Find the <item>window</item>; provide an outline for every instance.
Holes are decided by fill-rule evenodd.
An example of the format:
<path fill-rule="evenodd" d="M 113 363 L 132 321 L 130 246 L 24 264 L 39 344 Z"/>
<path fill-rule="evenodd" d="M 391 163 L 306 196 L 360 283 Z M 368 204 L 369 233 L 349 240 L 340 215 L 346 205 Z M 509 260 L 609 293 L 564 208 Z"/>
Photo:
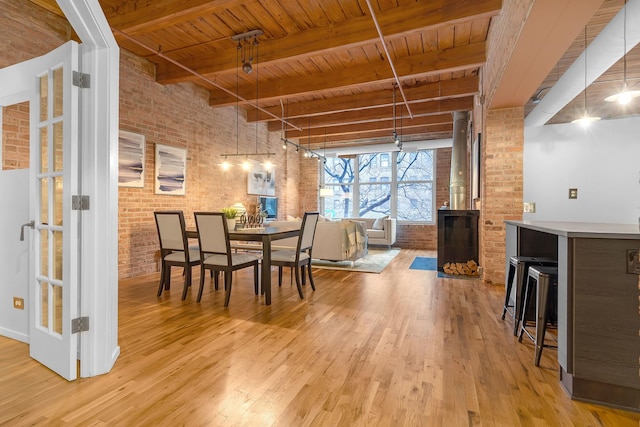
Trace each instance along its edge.
<path fill-rule="evenodd" d="M 400 221 L 407 222 L 434 223 L 434 150 L 426 150 L 413 152 L 378 153 L 359 155 L 354 158 L 328 158 L 320 181 L 328 188 L 333 188 L 334 196 L 321 199 L 321 210 L 324 216 L 333 218 L 356 217 L 379 217 L 385 215 L 396 217 Z"/>
<path fill-rule="evenodd" d="M 387 153 L 381 153 L 380 156 L 380 167 L 383 168 L 389 168 L 389 154 Z"/>
<path fill-rule="evenodd" d="M 324 167 L 324 173 L 321 178 L 325 187 L 333 189 L 333 196 L 323 198 L 321 202 L 323 206 L 322 212 L 325 217 L 332 218 L 340 218 L 351 217 L 353 209 L 351 203 L 355 176 L 354 169 L 355 158 L 327 158 Z"/>
<path fill-rule="evenodd" d="M 396 162 L 397 168 L 397 178 L 396 182 L 397 194 L 397 220 L 405 221 L 433 222 L 433 208 L 434 204 L 433 191 L 433 151 L 419 151 L 408 153 L 402 152 L 398 153 Z"/>

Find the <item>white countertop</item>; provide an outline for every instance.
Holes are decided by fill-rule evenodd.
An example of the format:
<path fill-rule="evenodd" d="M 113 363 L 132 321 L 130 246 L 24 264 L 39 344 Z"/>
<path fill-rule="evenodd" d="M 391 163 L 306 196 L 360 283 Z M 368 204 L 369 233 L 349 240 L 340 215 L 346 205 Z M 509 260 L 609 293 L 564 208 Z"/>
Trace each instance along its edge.
<path fill-rule="evenodd" d="M 618 224 L 596 223 L 568 222 L 542 221 L 526 221 L 506 220 L 505 223 L 525 228 L 573 238 L 577 237 L 588 238 L 607 238 L 630 239 L 640 239 L 640 224 Z"/>

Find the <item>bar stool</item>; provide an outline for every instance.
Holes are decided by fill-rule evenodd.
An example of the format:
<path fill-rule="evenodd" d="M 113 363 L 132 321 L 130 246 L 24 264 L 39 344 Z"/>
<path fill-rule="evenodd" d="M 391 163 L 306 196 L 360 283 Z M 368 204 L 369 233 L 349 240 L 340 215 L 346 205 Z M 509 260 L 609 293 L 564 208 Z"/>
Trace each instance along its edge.
<path fill-rule="evenodd" d="M 546 257 L 522 256 L 512 256 L 509 260 L 510 264 L 508 274 L 506 292 L 502 316 L 503 321 L 507 312 L 511 315 L 514 320 L 513 336 L 517 336 L 519 331 L 519 325 L 522 318 L 523 290 L 530 265 L 545 266 L 557 266 L 557 261 Z M 516 286 L 515 304 L 510 306 L 510 296 L 513 286 L 515 280 Z M 507 309 L 514 308 L 513 313 Z"/>
<path fill-rule="evenodd" d="M 535 350 L 534 362 L 535 366 L 539 366 L 540 359 L 544 343 L 547 321 L 551 318 L 556 316 L 550 316 L 550 308 L 557 300 L 558 289 L 557 285 L 558 281 L 558 268 L 549 266 L 530 266 L 526 284 L 526 288 L 522 313 L 523 315 L 518 341 L 521 342 L 524 332 L 534 342 Z M 536 297 L 536 330 L 535 337 L 531 335 L 526 328 L 527 314 L 528 309 L 531 303 L 535 285 Z"/>

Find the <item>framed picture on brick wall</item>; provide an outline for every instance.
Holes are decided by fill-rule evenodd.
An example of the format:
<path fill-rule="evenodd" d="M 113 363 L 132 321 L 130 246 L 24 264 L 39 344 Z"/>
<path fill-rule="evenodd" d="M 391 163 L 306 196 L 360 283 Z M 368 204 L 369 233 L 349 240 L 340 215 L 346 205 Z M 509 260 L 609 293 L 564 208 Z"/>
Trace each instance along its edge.
<path fill-rule="evenodd" d="M 247 193 L 253 195 L 275 196 L 275 176 L 273 170 L 267 170 L 263 165 L 256 161 L 251 161 L 251 166 L 247 174 Z"/>
<path fill-rule="evenodd" d="M 145 136 L 140 134 L 124 131 L 119 131 L 119 168 L 118 185 L 121 187 L 131 187 L 144 188 L 145 149 Z"/>
<path fill-rule="evenodd" d="M 180 148 L 158 144 L 156 144 L 155 157 L 155 194 L 172 195 L 186 195 L 186 150 Z"/>

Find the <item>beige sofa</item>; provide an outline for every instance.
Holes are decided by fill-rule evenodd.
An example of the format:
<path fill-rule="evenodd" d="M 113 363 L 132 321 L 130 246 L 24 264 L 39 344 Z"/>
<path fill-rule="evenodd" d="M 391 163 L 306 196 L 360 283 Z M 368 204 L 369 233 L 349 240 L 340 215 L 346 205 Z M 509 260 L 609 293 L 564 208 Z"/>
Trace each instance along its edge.
<path fill-rule="evenodd" d="M 368 239 L 368 245 L 384 245 L 389 247 L 396 242 L 396 219 L 389 217 L 382 217 L 380 218 L 344 218 L 349 220 L 358 221 L 364 223 L 365 228 Z"/>
<path fill-rule="evenodd" d="M 321 220 L 317 223 L 312 252 L 312 258 L 317 259 L 336 261 L 354 261 L 366 255 L 367 249 L 367 241 L 364 227 L 362 221 L 350 220 L 331 221 Z M 297 238 L 290 238 L 274 241 L 272 245 L 273 249 L 284 248 L 295 248 L 297 242 Z M 272 221 L 268 225 L 273 227 L 280 228 L 291 227 L 292 221 Z"/>

